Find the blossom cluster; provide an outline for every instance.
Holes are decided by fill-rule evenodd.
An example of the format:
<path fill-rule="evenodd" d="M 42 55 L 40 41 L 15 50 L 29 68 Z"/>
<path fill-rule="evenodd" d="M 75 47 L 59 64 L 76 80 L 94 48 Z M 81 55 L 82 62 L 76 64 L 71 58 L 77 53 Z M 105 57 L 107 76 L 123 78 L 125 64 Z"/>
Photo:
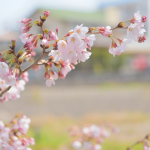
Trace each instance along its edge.
<path fill-rule="evenodd" d="M 52 50 L 49 54 L 51 62 L 53 62 L 53 63 L 58 69 L 58 73 L 52 71 L 52 63 L 48 66 L 46 66 L 45 76 L 43 76 L 47 79 L 46 81 L 46 85 L 49 86 L 56 83 L 54 81 L 58 79 L 58 77 L 64 79 L 68 73 L 69 72 L 76 67 L 73 66 L 76 65 L 80 62 L 85 62 L 91 56 L 91 52 L 87 51 L 87 47 L 90 50 L 93 45 L 93 41 L 96 39 L 94 34 L 92 34 L 88 36 L 86 36 L 87 31 L 88 33 L 88 29 L 87 27 L 83 27 L 83 24 L 79 26 L 78 25 L 65 36 L 69 38 L 65 39 L 67 40 L 63 39 L 57 40 L 57 50 Z M 46 41 L 46 39 L 45 39 L 42 40 L 43 44 L 44 46 L 44 42 L 43 41 Z M 47 46 L 46 43 L 45 46 Z"/>
<path fill-rule="evenodd" d="M 144 42 L 147 39 L 144 35 L 145 30 L 144 27 L 147 20 L 146 16 L 141 17 L 140 13 L 138 12 L 135 13 L 133 18 L 129 20 L 124 22 L 120 22 L 117 27 L 112 29 L 110 26 L 104 27 L 92 27 L 90 28 L 83 26 L 83 24 L 77 26 L 62 37 L 58 37 L 58 30 L 57 26 L 55 32 L 44 28 L 44 23 L 50 14 L 50 11 L 45 11 L 41 18 L 36 20 L 24 18 L 19 21 L 21 28 L 21 32 L 20 39 L 24 45 L 20 50 L 16 52 L 16 41 L 14 40 L 11 41 L 12 45 L 9 45 L 9 49 L 0 53 L 0 101 L 2 102 L 18 98 L 20 93 L 24 88 L 25 83 L 28 79 L 26 71 L 32 68 L 36 71 L 40 69 L 40 65 L 43 65 L 45 68 L 44 78 L 46 79 L 46 85 L 50 87 L 58 78 L 65 79 L 66 75 L 73 69 L 75 69 L 75 65 L 81 62 L 84 62 L 89 59 L 92 53 L 90 51 L 94 41 L 96 40 L 95 34 L 101 34 L 102 36 L 110 38 L 112 40 L 112 44 L 108 52 L 114 55 L 112 56 L 119 55 L 126 50 L 128 44 L 133 40 L 137 41 L 140 43 Z M 127 39 L 119 39 L 113 35 L 113 30 L 119 28 L 127 28 Z M 33 25 L 39 26 L 42 30 L 43 34 L 33 34 L 29 32 Z M 36 49 L 38 46 L 38 42 L 43 51 L 41 51 L 42 55 L 34 61 L 36 54 Z M 23 70 L 22 70 L 21 66 L 25 61 L 30 61 L 32 64 Z M 49 58 L 46 61 L 43 57 L 48 55 Z M 130 21 L 131 25 L 129 27 L 125 24 Z M 24 81 L 19 80 L 22 76 Z"/>
<path fill-rule="evenodd" d="M 123 27 L 127 27 L 127 34 L 126 39 L 120 39 L 112 36 L 111 34 L 110 38 L 112 39 L 112 45 L 110 46 L 109 53 L 110 53 L 114 56 L 117 55 L 121 55 L 121 53 L 125 51 L 127 48 L 127 44 L 130 44 L 132 41 L 133 40 L 139 43 L 145 42 L 146 38 L 144 35 L 144 33 L 147 31 L 143 28 L 145 25 L 146 20 L 147 22 L 147 17 L 145 16 L 141 17 L 141 15 L 139 11 L 135 13 L 133 19 L 129 20 L 125 22 L 119 22 L 121 23 L 117 26 L 121 28 Z M 125 24 L 128 22 L 132 23 L 128 26 Z M 118 44 L 114 41 L 117 40 Z"/>
<path fill-rule="evenodd" d="M 113 130 L 112 131 L 117 133 L 119 130 L 117 128 L 113 128 L 109 126 L 109 129 L 108 129 L 101 125 L 99 126 L 92 124 L 84 127 L 80 127 L 76 126 L 69 129 L 70 135 L 75 138 L 75 139 L 72 144 L 72 145 L 76 150 L 80 150 L 84 149 L 89 150 L 99 150 L 103 147 L 101 145 L 104 140 L 104 138 L 105 138 L 109 137 L 111 132 L 109 131 Z"/>
<path fill-rule="evenodd" d="M 30 150 L 32 149 L 27 146 L 33 145 L 35 144 L 34 139 L 30 137 L 26 137 L 28 136 L 26 135 L 29 128 L 30 120 L 30 119 L 23 115 L 18 114 L 10 123 L 5 125 L 1 120 L 0 123 L 0 149 L 3 150 Z"/>
<path fill-rule="evenodd" d="M 12 87 L 8 92 L 4 93 L 0 99 L 0 102 L 4 103 L 5 102 L 9 100 L 14 100 L 18 98 L 20 98 L 20 92 L 23 91 L 25 86 L 26 82 L 28 82 L 29 78 L 28 80 L 28 74 L 27 72 L 23 73 L 21 77 L 22 77 L 23 80 L 20 80 L 16 81 L 16 78 L 14 74 L 12 76 L 11 72 L 12 73 L 11 69 L 9 69 L 8 65 L 4 62 L 0 62 L 0 91 L 2 91 L 8 87 L 8 86 L 12 86 Z"/>

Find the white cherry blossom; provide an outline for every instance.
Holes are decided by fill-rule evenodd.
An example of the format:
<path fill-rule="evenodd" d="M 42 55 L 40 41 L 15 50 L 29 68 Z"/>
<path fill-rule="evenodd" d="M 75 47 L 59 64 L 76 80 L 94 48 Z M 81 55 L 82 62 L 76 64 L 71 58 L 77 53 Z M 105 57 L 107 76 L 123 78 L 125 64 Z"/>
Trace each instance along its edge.
<path fill-rule="evenodd" d="M 4 62 L 0 62 L 0 77 L 2 77 L 8 74 L 9 73 L 9 69 L 8 65 Z"/>
<path fill-rule="evenodd" d="M 77 47 L 81 47 L 79 46 L 83 45 L 83 42 L 77 33 L 74 33 L 70 35 L 67 40 L 68 44 L 70 48 Z"/>
<path fill-rule="evenodd" d="M 74 29 L 74 33 L 76 33 L 82 38 L 80 39 L 84 39 L 87 32 L 88 32 L 88 28 L 87 27 L 83 27 L 83 25 L 82 23 L 79 27 L 78 24 Z"/>
<path fill-rule="evenodd" d="M 29 41 L 29 35 L 27 33 L 23 33 L 18 37 L 21 39 L 22 43 L 27 43 L 25 42 Z"/>
<path fill-rule="evenodd" d="M 63 40 L 59 40 L 57 44 L 58 46 L 58 50 L 63 53 L 64 51 L 64 53 L 68 50 L 67 43 L 67 42 Z"/>

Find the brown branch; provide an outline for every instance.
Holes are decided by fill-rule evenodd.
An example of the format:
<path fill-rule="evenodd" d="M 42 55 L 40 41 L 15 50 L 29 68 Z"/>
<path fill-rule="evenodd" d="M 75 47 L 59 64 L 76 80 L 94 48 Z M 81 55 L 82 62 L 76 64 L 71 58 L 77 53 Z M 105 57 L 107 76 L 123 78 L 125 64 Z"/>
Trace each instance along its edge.
<path fill-rule="evenodd" d="M 45 46 L 43 46 L 43 53 L 39 58 L 38 57 L 34 63 L 23 70 L 21 68 L 19 63 L 18 62 L 18 58 L 16 54 L 15 53 L 15 49 L 11 47 L 10 47 L 13 51 L 13 53 L 17 60 L 17 63 L 19 67 L 19 73 L 18 77 L 19 77 L 25 72 L 32 68 L 33 66 L 37 65 L 40 60 L 45 56 L 49 54 L 50 51 L 46 52 L 45 51 Z M 2 97 L 4 93 L 5 93 L 10 90 L 11 86 L 8 86 L 7 88 L 0 93 L 0 97 Z M 43 38 L 44 36 L 44 32 L 43 25 L 45 21 L 44 19 L 43 21 L 40 15 L 41 22 L 42 21 L 41 27 L 43 34 Z"/>
<path fill-rule="evenodd" d="M 120 29 L 127 29 L 129 27 L 117 27 L 119 26 L 116 27 L 111 29 L 111 30 Z"/>
<path fill-rule="evenodd" d="M 117 27 L 110 29 L 112 30 L 119 29 L 117 28 L 122 29 L 127 29 L 127 27 L 118 27 L 117 25 Z M 90 31 L 85 34 L 100 34 L 100 32 L 92 32 Z"/>
<path fill-rule="evenodd" d="M 38 63 L 42 58 L 50 53 L 50 51 L 44 53 L 38 58 L 37 58 L 35 62 L 31 65 L 27 67 L 27 68 L 20 72 L 18 77 L 19 77 L 25 72 L 32 68 L 34 66 L 38 64 Z M 4 93 L 5 93 L 10 90 L 11 86 L 8 86 L 7 88 L 0 93 L 0 97 L 2 97 Z M 21 68 L 20 67 L 20 69 L 21 69 Z"/>
<path fill-rule="evenodd" d="M 88 32 L 85 34 L 100 34 L 100 32 Z"/>
<path fill-rule="evenodd" d="M 144 142 L 144 140 L 149 139 L 150 134 L 146 135 L 143 139 L 138 141 L 126 149 L 129 150 L 136 145 L 140 143 Z"/>
<path fill-rule="evenodd" d="M 8 86 L 7 88 L 0 93 L 0 97 L 2 97 L 4 93 L 5 93 L 10 90 L 11 86 Z"/>
<path fill-rule="evenodd" d="M 37 65 L 37 64 L 42 58 L 50 53 L 50 51 L 44 53 L 38 58 L 37 58 L 35 62 L 31 65 L 24 69 L 19 75 L 19 77 L 25 72 L 32 68 L 33 66 Z"/>

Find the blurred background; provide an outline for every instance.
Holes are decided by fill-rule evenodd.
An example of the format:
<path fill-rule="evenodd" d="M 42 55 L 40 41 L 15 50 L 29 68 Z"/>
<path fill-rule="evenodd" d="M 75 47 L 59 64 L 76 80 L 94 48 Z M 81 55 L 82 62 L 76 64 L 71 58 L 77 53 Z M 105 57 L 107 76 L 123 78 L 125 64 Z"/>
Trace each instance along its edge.
<path fill-rule="evenodd" d="M 6 50 L 11 39 L 15 39 L 17 42 L 17 49 L 19 50 L 23 45 L 19 39 L 21 33 L 18 21 L 23 18 L 29 18 L 38 19 L 47 9 L 51 12 L 50 16 L 45 22 L 44 27 L 53 31 L 55 31 L 56 25 L 59 30 L 59 38 L 78 25 L 83 24 L 88 27 L 95 27 L 108 26 L 115 27 L 120 21 L 124 21 L 132 18 L 135 12 L 140 11 L 142 15 L 149 17 L 145 27 L 147 31 L 146 33 L 147 41 L 142 44 L 134 43 L 130 44 L 125 52 L 120 56 L 113 57 L 108 51 L 111 41 L 108 39 L 100 35 L 96 35 L 96 40 L 92 50 L 92 54 L 89 60 L 84 63 L 77 64 L 76 69 L 68 74 L 65 80 L 60 79 L 56 81 L 56 85 L 49 88 L 45 85 L 44 74 L 44 68 L 37 72 L 30 70 L 29 73 L 30 82 L 26 86 L 26 90 L 21 93 L 21 98 L 15 101 L 9 102 L 5 104 L 0 104 L 0 120 L 8 121 L 20 111 L 32 119 L 30 134 L 34 136 L 36 140 L 36 145 L 32 148 L 37 150 L 56 149 L 68 149 L 70 140 L 69 134 L 67 133 L 67 129 L 70 125 L 84 123 L 96 123 L 108 121 L 120 128 L 120 132 L 116 135 L 112 135 L 104 144 L 104 149 L 108 150 L 112 149 L 117 150 L 123 149 L 140 139 L 150 132 L 150 45 L 149 41 L 150 37 L 150 31 L 148 27 L 150 26 L 150 0 L 73 0 L 54 0 L 26 0 L 22 1 L 18 0 L 6 0 L 1 2 L 0 9 L 0 51 Z M 126 37 L 126 31 L 118 29 L 113 33 L 118 37 Z M 40 28 L 34 26 L 31 32 L 34 33 L 41 33 Z M 41 53 L 41 48 L 36 48 L 37 56 Z"/>

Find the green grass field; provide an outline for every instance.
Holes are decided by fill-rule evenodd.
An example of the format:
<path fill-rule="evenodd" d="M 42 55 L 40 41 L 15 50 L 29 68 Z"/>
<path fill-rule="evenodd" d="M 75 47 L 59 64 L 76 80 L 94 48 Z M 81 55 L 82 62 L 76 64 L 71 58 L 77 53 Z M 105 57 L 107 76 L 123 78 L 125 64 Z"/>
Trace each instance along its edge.
<path fill-rule="evenodd" d="M 83 125 L 88 123 L 92 123 L 94 124 L 110 122 L 121 130 L 117 134 L 111 133 L 110 137 L 106 138 L 102 144 L 102 149 L 105 150 L 125 150 L 125 149 L 144 137 L 144 136 L 150 132 L 150 114 L 138 113 L 123 113 L 115 114 L 117 113 L 112 113 L 110 114 L 92 114 L 81 118 L 75 119 L 67 117 L 61 117 L 61 118 L 50 116 L 46 116 L 42 118 L 33 118 L 32 121 L 32 126 L 29 132 L 29 135 L 34 137 L 36 142 L 36 145 L 32 147 L 33 149 L 34 150 L 47 150 L 51 149 L 58 150 L 69 150 L 73 149 L 71 146 L 72 138 L 67 131 L 70 126 L 75 125 Z M 141 150 L 142 148 L 142 144 L 139 144 L 133 148 L 136 150 Z"/>

